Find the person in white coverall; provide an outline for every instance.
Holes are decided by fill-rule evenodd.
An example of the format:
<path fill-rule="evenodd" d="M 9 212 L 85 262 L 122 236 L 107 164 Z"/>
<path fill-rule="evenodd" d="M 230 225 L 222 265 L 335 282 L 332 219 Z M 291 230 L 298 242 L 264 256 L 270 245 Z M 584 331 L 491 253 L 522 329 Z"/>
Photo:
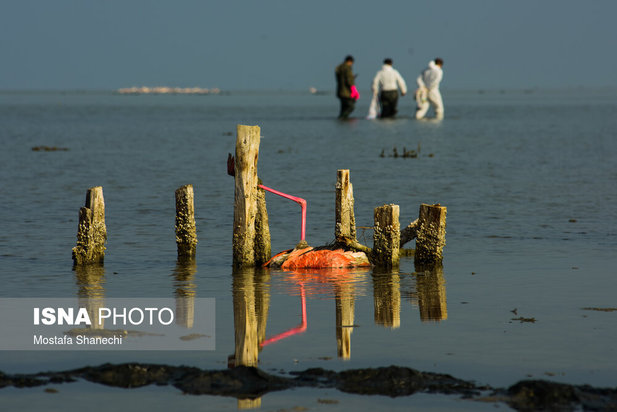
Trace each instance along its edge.
<path fill-rule="evenodd" d="M 421 119 L 425 117 L 431 105 L 435 112 L 436 119 L 442 119 L 444 115 L 444 110 L 442 98 L 440 93 L 439 86 L 443 76 L 443 59 L 437 58 L 430 62 L 428 66 L 420 75 L 417 79 L 418 88 L 415 94 L 415 99 L 417 103 L 416 114 L 416 119 Z"/>
<path fill-rule="evenodd" d="M 392 59 L 386 58 L 381 70 L 377 72 L 372 85 L 372 91 L 374 95 L 379 94 L 379 101 L 381 108 L 379 117 L 382 118 L 394 117 L 397 112 L 398 93 L 398 89 L 400 89 L 401 95 L 405 96 L 407 92 L 407 87 L 405 81 L 397 70 L 392 67 Z"/>

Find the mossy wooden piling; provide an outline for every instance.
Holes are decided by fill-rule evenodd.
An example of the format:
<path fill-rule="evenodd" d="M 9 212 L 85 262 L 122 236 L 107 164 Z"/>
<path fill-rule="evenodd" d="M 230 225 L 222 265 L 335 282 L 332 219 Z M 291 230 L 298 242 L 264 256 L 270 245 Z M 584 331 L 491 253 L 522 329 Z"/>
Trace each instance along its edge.
<path fill-rule="evenodd" d="M 425 204 L 421 204 L 419 212 L 418 225 L 416 241 L 416 248 L 414 261 L 420 264 L 436 262 L 440 262 L 443 257 L 443 249 L 445 245 L 446 223 L 447 208 L 438 204 L 431 205 Z"/>
<path fill-rule="evenodd" d="M 345 242 L 349 240 L 356 241 L 356 227 L 354 209 L 353 187 L 351 183 L 348 169 L 339 169 L 337 172 L 337 180 L 335 188 L 336 195 L 335 212 L 335 239 L 339 242 Z"/>
<path fill-rule="evenodd" d="M 257 168 L 260 139 L 260 126 L 237 125 L 237 129 L 234 170 L 235 184 L 234 218 L 233 235 L 233 267 L 251 267 L 263 264 L 270 258 L 270 239 L 265 201 L 265 196 L 259 201 L 259 194 Z"/>
<path fill-rule="evenodd" d="M 175 223 L 175 228 L 178 257 L 194 257 L 196 252 L 196 246 L 198 242 L 196 234 L 196 226 L 194 214 L 194 191 L 192 185 L 184 185 L 175 191 L 176 214 Z"/>
<path fill-rule="evenodd" d="M 380 268 L 393 268 L 398 267 L 399 263 L 400 235 L 399 206 L 391 204 L 381 206 L 374 209 L 374 216 L 373 255 L 373 261 L 375 265 Z"/>
<path fill-rule="evenodd" d="M 85 206 L 79 209 L 79 221 L 77 235 L 77 244 L 72 250 L 72 257 L 75 265 L 80 265 L 98 263 L 103 263 L 105 252 L 105 243 L 107 238 L 107 234 L 105 222 L 105 207 L 102 186 L 89 188 L 86 195 Z"/>

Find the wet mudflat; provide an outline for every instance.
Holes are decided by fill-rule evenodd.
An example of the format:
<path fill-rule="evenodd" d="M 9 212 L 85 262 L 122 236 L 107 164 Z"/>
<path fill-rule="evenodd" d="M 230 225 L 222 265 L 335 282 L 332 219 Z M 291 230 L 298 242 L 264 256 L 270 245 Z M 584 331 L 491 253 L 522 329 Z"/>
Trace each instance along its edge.
<path fill-rule="evenodd" d="M 116 365 L 107 364 L 96 367 L 87 367 L 74 370 L 14 375 L 0 374 L 0 388 L 11 386 L 23 388 L 71 383 L 79 379 L 108 386 L 127 388 L 138 388 L 150 385 L 172 385 L 184 393 L 192 395 L 212 395 L 232 397 L 240 399 L 258 399 L 270 392 L 281 391 L 299 387 L 334 388 L 342 392 L 361 395 L 379 395 L 393 397 L 410 396 L 417 393 L 456 395 L 467 401 L 503 403 L 516 410 L 526 411 L 539 410 L 573 410 L 580 408 L 587 410 L 617 410 L 617 389 L 597 388 L 586 385 L 570 385 L 541 380 L 528 380 L 519 382 L 507 388 L 493 388 L 458 379 L 449 375 L 418 371 L 413 369 L 393 366 L 378 368 L 349 370 L 338 372 L 316 368 L 298 372 L 290 372 L 288 376 L 273 375 L 256 368 L 242 366 L 230 369 L 211 371 L 196 368 L 132 363 Z M 48 393 L 56 393 L 57 389 L 47 389 Z"/>

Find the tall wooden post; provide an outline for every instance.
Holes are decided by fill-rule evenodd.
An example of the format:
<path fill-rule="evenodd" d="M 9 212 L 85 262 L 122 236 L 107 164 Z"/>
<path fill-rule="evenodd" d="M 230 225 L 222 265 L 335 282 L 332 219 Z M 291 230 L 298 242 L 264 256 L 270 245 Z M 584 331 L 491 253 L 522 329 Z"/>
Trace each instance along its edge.
<path fill-rule="evenodd" d="M 105 244 L 107 237 L 105 221 L 105 207 L 102 187 L 99 186 L 88 189 L 85 203 L 85 207 L 80 208 L 79 215 L 79 222 L 77 236 L 77 244 L 72 250 L 72 255 L 75 265 L 79 265 L 95 263 L 102 263 L 104 259 L 105 249 Z"/>
<path fill-rule="evenodd" d="M 353 187 L 350 182 L 349 169 L 341 169 L 337 171 L 337 182 L 335 188 L 336 193 L 335 214 L 335 240 L 340 241 L 347 239 L 356 241 L 356 229 L 354 209 Z"/>
<path fill-rule="evenodd" d="M 390 204 L 375 208 L 374 213 L 373 260 L 376 266 L 380 268 L 390 268 L 397 267 L 399 263 L 400 235 L 399 210 L 399 205 Z"/>
<path fill-rule="evenodd" d="M 420 263 L 428 263 L 441 261 L 443 257 L 443 248 L 445 244 L 447 208 L 438 204 L 432 205 L 422 204 L 420 207 L 416 243 L 415 262 Z"/>
<path fill-rule="evenodd" d="M 194 215 L 194 193 L 192 185 L 186 185 L 179 188 L 175 191 L 176 213 L 175 224 L 175 228 L 178 256 L 185 257 L 191 257 L 195 256 L 197 240 L 196 231 L 196 227 Z"/>
<path fill-rule="evenodd" d="M 255 236 L 255 219 L 257 212 L 257 188 L 258 190 L 257 166 L 260 138 L 260 128 L 256 126 L 237 125 L 237 133 L 235 155 L 235 194 L 233 240 L 233 260 L 234 266 L 255 266 L 254 246 Z"/>

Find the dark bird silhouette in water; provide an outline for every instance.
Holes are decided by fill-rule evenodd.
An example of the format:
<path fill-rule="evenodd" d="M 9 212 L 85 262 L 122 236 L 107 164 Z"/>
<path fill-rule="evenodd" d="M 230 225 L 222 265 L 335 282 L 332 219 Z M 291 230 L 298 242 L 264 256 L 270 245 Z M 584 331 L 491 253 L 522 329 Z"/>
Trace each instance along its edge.
<path fill-rule="evenodd" d="M 228 175 L 233 176 L 235 176 L 235 160 L 231 153 L 228 154 L 227 165 L 227 171 Z"/>

